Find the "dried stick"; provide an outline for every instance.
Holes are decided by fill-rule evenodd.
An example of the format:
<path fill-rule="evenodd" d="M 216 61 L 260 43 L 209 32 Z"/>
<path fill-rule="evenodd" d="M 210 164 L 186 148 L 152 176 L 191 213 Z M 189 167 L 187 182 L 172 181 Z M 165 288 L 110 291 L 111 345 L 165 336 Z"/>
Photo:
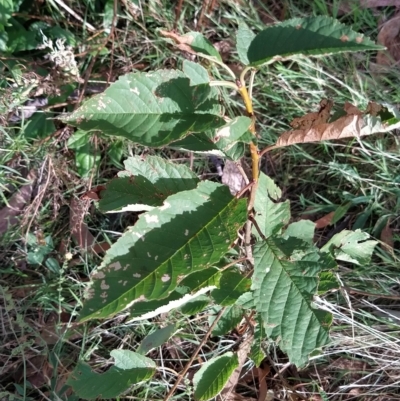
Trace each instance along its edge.
<path fill-rule="evenodd" d="M 188 362 L 183 370 L 179 375 L 174 385 L 169 392 L 165 398 L 164 401 L 168 401 L 173 395 L 175 391 L 191 366 L 193 362 L 196 358 L 201 349 L 204 345 L 208 339 L 212 331 L 218 322 L 221 318 L 226 308 L 227 307 L 223 307 L 219 312 L 216 317 L 214 321 L 211 325 L 206 334 L 203 338 L 199 345 Z"/>

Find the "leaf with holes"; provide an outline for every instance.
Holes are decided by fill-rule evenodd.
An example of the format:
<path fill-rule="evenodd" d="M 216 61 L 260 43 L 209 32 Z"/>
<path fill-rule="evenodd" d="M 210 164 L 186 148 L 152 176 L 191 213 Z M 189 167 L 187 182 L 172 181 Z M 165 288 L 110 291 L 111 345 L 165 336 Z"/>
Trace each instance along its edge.
<path fill-rule="evenodd" d="M 222 315 L 220 319 L 217 323 L 212 332 L 212 336 L 221 336 L 226 334 L 233 330 L 240 322 L 242 320 L 244 311 L 243 308 L 237 305 L 229 305 L 225 310 Z M 221 306 L 214 306 L 212 309 L 213 314 L 209 316 L 208 322 L 210 326 L 214 321 L 218 312 L 221 310 Z"/>
<path fill-rule="evenodd" d="M 334 103 L 323 98 L 320 103 L 319 111 L 308 113 L 304 116 L 296 118 L 290 123 L 294 130 L 284 132 L 278 139 L 275 146 L 282 147 L 300 143 L 316 142 L 330 140 L 334 140 L 346 138 L 358 138 L 378 133 L 388 132 L 400 128 L 400 113 L 396 108 L 389 106 L 383 106 L 371 101 L 364 112 L 348 102 L 332 116 L 329 114 Z"/>
<path fill-rule="evenodd" d="M 331 252 L 337 260 L 353 263 L 360 266 L 366 265 L 370 262 L 373 251 L 378 242 L 370 239 L 369 234 L 358 230 L 353 231 L 345 230 L 333 236 L 324 246 L 320 251 L 327 252 Z"/>
<path fill-rule="evenodd" d="M 291 237 L 286 240 L 282 239 L 276 240 L 272 237 L 263 242 L 256 243 L 253 254 L 255 262 L 254 273 L 252 280 L 252 289 L 257 311 L 262 319 L 267 334 L 269 338 L 276 341 L 281 349 L 288 354 L 290 362 L 300 366 L 306 364 L 309 356 L 314 350 L 328 343 L 329 339 L 329 327 L 333 318 L 329 313 L 315 309 L 312 305 L 312 296 L 317 293 L 318 275 L 323 269 L 336 266 L 330 254 L 320 252 L 312 246 Z"/>
<path fill-rule="evenodd" d="M 278 231 L 289 222 L 290 216 L 290 206 L 289 201 L 278 202 L 282 195 L 282 191 L 274 182 L 270 177 L 261 172 L 260 174 L 258 188 L 256 195 L 254 207 L 255 211 L 255 219 L 262 234 L 267 237 Z M 260 238 L 258 231 L 254 227 L 253 234 Z"/>
<path fill-rule="evenodd" d="M 177 285 L 177 280 L 195 271 L 209 268 L 220 260 L 236 238 L 238 229 L 242 227 L 246 219 L 246 200 L 233 198 L 226 186 L 212 182 L 201 182 L 196 189 L 180 192 L 167 198 L 163 205 L 141 215 L 135 226 L 129 228 L 108 251 L 100 267 L 94 274 L 92 286 L 88 289 L 86 301 L 81 312 L 81 321 L 93 318 L 106 318 L 138 302 L 166 297 Z"/>
<path fill-rule="evenodd" d="M 105 212 L 116 211 L 135 211 L 150 210 L 154 207 L 161 206 L 167 197 L 175 193 L 196 188 L 199 181 L 196 175 L 187 167 L 183 165 L 175 165 L 160 158 L 155 156 L 149 156 L 146 160 L 136 157 L 132 157 L 125 161 L 126 170 L 119 173 L 119 177 L 112 180 L 108 183 L 105 190 L 101 192 L 101 199 L 99 203 L 100 209 Z"/>
<path fill-rule="evenodd" d="M 74 370 L 66 383 L 71 386 L 79 397 L 83 399 L 90 400 L 99 398 L 102 399 L 109 399 L 117 397 L 131 386 L 152 377 L 155 371 L 156 365 L 152 360 L 132 351 L 126 350 L 113 350 L 111 353 L 115 360 L 115 364 L 102 375 L 91 370 L 90 366 L 85 363 L 80 362 Z"/>
<path fill-rule="evenodd" d="M 219 53 L 209 40 L 204 37 L 201 33 L 197 32 L 189 32 L 184 35 L 180 35 L 175 32 L 171 31 L 162 31 L 161 29 L 160 34 L 165 37 L 173 40 L 178 48 L 183 51 L 188 52 L 194 54 L 198 53 L 213 57 L 220 62 L 222 60 Z"/>
<path fill-rule="evenodd" d="M 251 280 L 245 277 L 241 274 L 235 271 L 230 270 L 223 272 L 220 282 L 220 288 L 213 290 L 211 294 L 217 304 L 224 306 L 226 306 L 234 304 L 240 296 L 249 290 L 251 285 Z"/>
<path fill-rule="evenodd" d="M 64 117 L 64 121 L 83 130 L 100 130 L 103 134 L 122 136 L 142 145 L 155 147 L 164 145 L 177 140 L 192 132 L 201 132 L 212 127 L 222 126 L 224 122 L 221 116 L 222 112 L 218 97 L 218 89 L 210 88 L 207 100 L 196 90 L 197 86 L 191 86 L 190 80 L 183 72 L 176 70 L 160 70 L 155 72 L 145 73 L 140 72 L 128 74 L 119 78 L 117 82 L 113 83 L 105 92 L 95 96 L 86 102 L 78 109 L 68 116 Z"/>

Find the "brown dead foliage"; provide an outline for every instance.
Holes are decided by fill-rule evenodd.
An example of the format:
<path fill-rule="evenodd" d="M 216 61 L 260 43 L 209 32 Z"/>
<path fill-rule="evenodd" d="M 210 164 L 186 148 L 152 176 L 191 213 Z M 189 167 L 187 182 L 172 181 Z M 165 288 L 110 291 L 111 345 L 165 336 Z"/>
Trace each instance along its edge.
<path fill-rule="evenodd" d="M 30 184 L 22 186 L 20 190 L 13 195 L 10 199 L 7 206 L 3 207 L 0 211 L 0 235 L 4 234 L 10 226 L 15 225 L 18 221 L 18 217 L 27 205 L 30 203 L 37 178 L 37 171 L 31 170 L 26 177 Z"/>
<path fill-rule="evenodd" d="M 175 42 L 177 48 L 181 50 L 182 51 L 187 52 L 193 54 L 197 54 L 197 52 L 192 49 L 190 45 L 193 41 L 194 38 L 190 36 L 183 36 L 176 33 L 177 32 L 160 30 L 160 34 L 165 37 L 171 39 Z"/>
<path fill-rule="evenodd" d="M 111 246 L 107 243 L 98 244 L 94 236 L 90 232 L 87 225 L 84 221 L 84 218 L 87 212 L 89 204 L 89 199 L 79 199 L 73 198 L 70 205 L 70 225 L 71 235 L 74 240 L 81 249 L 96 253 L 104 253 Z"/>
<path fill-rule="evenodd" d="M 243 366 L 247 359 L 247 355 L 249 354 L 254 338 L 254 334 L 250 334 L 240 345 L 237 353 L 238 357 L 238 366 L 231 375 L 220 395 L 221 399 L 225 401 L 237 401 L 246 399 L 237 393 L 236 393 L 235 389 L 238 383 L 243 367 Z"/>
<path fill-rule="evenodd" d="M 384 23 L 381 28 L 377 38 L 378 43 L 386 47 L 388 49 L 385 51 L 379 51 L 377 55 L 377 63 L 384 66 L 392 66 L 396 64 L 400 61 L 400 13 L 397 13 L 394 17 Z"/>
<path fill-rule="evenodd" d="M 335 215 L 335 212 L 330 212 L 316 221 L 315 222 L 315 228 L 317 229 L 321 229 L 327 227 L 327 226 L 332 224 L 332 220 L 334 215 Z"/>
<path fill-rule="evenodd" d="M 301 143 L 315 142 L 353 137 L 359 138 L 360 136 L 369 134 L 367 132 L 363 134 L 362 129 L 367 125 L 363 118 L 367 113 L 375 117 L 383 107 L 378 104 L 370 102 L 365 113 L 350 103 L 346 102 L 343 109 L 346 114 L 332 122 L 328 122 L 333 104 L 331 100 L 323 99 L 320 103 L 320 108 L 318 112 L 314 112 L 308 113 L 302 117 L 296 118 L 290 123 L 294 130 L 284 132 L 278 139 L 275 147 L 281 147 Z"/>

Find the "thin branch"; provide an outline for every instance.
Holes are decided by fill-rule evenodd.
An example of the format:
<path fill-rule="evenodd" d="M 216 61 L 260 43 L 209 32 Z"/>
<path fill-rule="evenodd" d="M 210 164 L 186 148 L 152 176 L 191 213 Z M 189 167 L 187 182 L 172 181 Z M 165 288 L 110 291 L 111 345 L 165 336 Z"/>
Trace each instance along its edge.
<path fill-rule="evenodd" d="M 221 318 L 227 307 L 223 307 L 219 312 L 216 317 L 214 321 L 211 325 L 197 348 L 188 362 L 183 370 L 179 375 L 174 385 L 164 399 L 164 401 L 168 401 L 173 395 L 175 391 L 183 379 L 187 372 L 190 368 L 193 362 L 196 358 L 198 354 L 207 341 L 212 331 L 218 322 Z"/>
<path fill-rule="evenodd" d="M 215 81 L 210 81 L 210 86 L 216 86 L 216 87 L 220 86 L 224 86 L 229 87 L 237 91 L 239 91 L 239 89 L 237 85 L 233 82 L 227 81 L 221 81 L 213 80 Z"/>
<path fill-rule="evenodd" d="M 95 29 L 92 25 L 85 21 L 74 11 L 61 0 L 54 0 L 54 2 L 61 6 L 63 8 L 69 13 L 81 22 L 86 26 L 88 30 L 92 31 L 96 31 L 96 27 Z"/>
<path fill-rule="evenodd" d="M 117 19 L 117 10 L 118 0 L 114 0 L 113 7 L 113 13 L 112 24 L 110 32 L 108 39 L 111 39 L 111 51 L 110 68 L 109 75 L 107 78 L 107 84 L 109 84 L 112 75 L 114 56 L 114 48 L 115 34 L 115 30 Z"/>

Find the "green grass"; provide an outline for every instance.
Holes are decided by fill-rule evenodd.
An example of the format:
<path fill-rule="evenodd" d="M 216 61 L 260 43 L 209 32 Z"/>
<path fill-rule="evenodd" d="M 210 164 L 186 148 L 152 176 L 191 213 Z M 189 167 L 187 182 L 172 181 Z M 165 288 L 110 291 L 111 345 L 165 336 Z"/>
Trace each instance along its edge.
<path fill-rule="evenodd" d="M 162 400 L 207 330 L 209 310 L 194 318 L 176 313 L 149 321 L 126 323 L 124 316 L 79 326 L 73 322 L 84 295 L 87 277 L 101 259 L 83 251 L 70 240 L 69 215 L 70 200 L 81 195 L 92 185 L 102 184 L 117 173 L 118 162 L 113 163 L 108 153 L 109 142 L 98 136 L 97 148 L 103 157 L 99 169 L 86 179 L 78 177 L 73 155 L 66 145 L 71 132 L 65 131 L 44 140 L 26 138 L 28 120 L 15 126 L 2 126 L 0 134 L 0 202 L 3 207 L 16 190 L 26 183 L 25 169 L 39 171 L 37 190 L 27 204 L 37 205 L 21 216 L 23 224 L 12 227 L 0 240 L 1 275 L 0 282 L 2 341 L 0 348 L 0 399 L 31 400 L 73 400 L 72 395 L 62 395 L 61 389 L 78 358 L 88 361 L 100 372 L 110 365 L 110 350 L 118 348 L 135 350 L 140 340 L 166 322 L 178 323 L 182 331 L 165 346 L 154 350 L 149 354 L 159 367 L 156 376 L 144 386 L 138 385 L 131 390 L 129 400 Z M 356 140 L 297 145 L 273 151 L 264 158 L 263 165 L 291 201 L 293 218 L 317 218 L 348 205 L 346 227 L 363 229 L 378 238 L 389 219 L 392 223 L 394 239 L 398 245 L 398 226 L 400 169 L 399 140 L 397 133 L 362 138 L 362 145 Z M 358 399 L 377 399 L 380 395 L 398 393 L 398 383 L 390 378 L 398 375 L 398 320 L 376 315 L 381 310 L 398 309 L 398 301 L 339 292 L 328 295 L 322 303 L 334 313 L 333 343 L 297 379 L 291 370 L 281 373 L 292 386 L 304 382 L 303 395 L 326 394 L 326 399 L 345 400 L 352 386 L 362 389 Z M 347 100 L 363 107 L 370 101 L 399 103 L 399 72 L 395 69 L 382 73 L 376 72 L 374 54 L 344 55 L 277 63 L 257 73 L 254 90 L 254 103 L 262 146 L 272 145 L 294 118 L 318 109 L 318 102 L 325 97 L 331 98 L 339 105 Z M 60 26 L 71 36 L 82 77 L 95 58 L 90 81 L 107 83 L 112 58 L 111 80 L 134 69 L 178 68 L 184 57 L 158 35 L 157 28 L 172 29 L 175 21 L 174 2 L 157 0 L 141 3 L 144 9 L 134 17 L 120 8 L 113 50 L 105 32 L 95 35 L 53 2 L 45 2 L 43 7 L 34 7 L 28 14 L 37 16 L 43 25 L 50 16 L 49 26 Z M 261 30 L 265 20 L 324 14 L 335 16 L 375 39 L 378 32 L 378 18 L 371 9 L 365 9 L 352 2 L 348 11 L 340 11 L 341 2 L 284 1 L 281 7 L 260 0 L 251 2 L 222 1 L 201 29 L 213 41 L 232 41 L 238 22 L 243 20 L 255 31 Z M 391 294 L 398 292 L 399 255 L 397 251 L 390 252 L 381 246 L 368 270 L 341 265 L 338 273 L 345 286 L 368 293 Z M 16 99 L 8 97 L 16 71 L 25 77 L 43 61 L 46 50 L 30 50 L 14 54 L 19 72 L 8 62 L 1 67 L 4 106 L 21 105 L 27 96 Z M 90 207 L 86 220 L 93 235 L 100 241 L 114 242 L 131 221 L 125 216 L 104 216 Z M 60 270 L 54 274 L 46 265 L 34 266 L 26 263 L 28 252 L 33 251 L 26 241 L 28 223 L 30 233 L 42 237 L 51 236 L 55 247 L 46 257 L 58 258 Z M 98 29 L 103 27 L 105 1 L 70 1 L 75 11 Z M 185 0 L 177 26 L 179 33 L 195 28 L 202 5 L 201 1 Z M 199 357 L 204 360 L 231 349 L 236 344 L 231 335 L 207 342 Z M 273 376 L 286 359 L 272 347 L 273 374 L 268 377 L 269 386 L 278 394 L 283 392 L 284 384 Z M 244 111 L 237 95 L 223 91 L 224 99 L 233 116 Z M 333 364 L 341 358 L 362 361 L 368 365 L 357 377 L 348 363 L 342 368 Z M 29 381 L 34 381 L 33 358 L 39 356 L 50 377 L 36 377 L 37 388 Z M 197 174 L 210 174 L 212 169 L 206 157 L 195 155 L 194 164 Z M 154 150 L 138 147 L 123 141 L 123 156 L 135 154 L 153 154 Z M 161 149 L 157 154 L 189 164 L 189 156 L 169 149 Z M 182 383 L 174 399 L 191 400 L 190 387 Z M 257 397 L 257 379 L 240 388 L 250 396 Z M 48 327 L 60 337 L 55 343 L 47 337 L 43 329 Z M 389 18 L 395 12 L 392 7 L 380 9 L 381 15 Z M 227 64 L 235 64 L 238 60 L 233 52 L 228 55 Z M 323 241 L 333 228 L 329 227 L 319 232 Z M 27 16 L 20 20 L 30 25 L 34 20 Z M 60 103 L 66 100 L 53 94 L 54 102 Z M 44 186 L 45 192 L 39 203 L 38 193 Z M 325 377 L 334 377 L 327 386 Z M 72 260 L 64 258 L 70 252 Z"/>

